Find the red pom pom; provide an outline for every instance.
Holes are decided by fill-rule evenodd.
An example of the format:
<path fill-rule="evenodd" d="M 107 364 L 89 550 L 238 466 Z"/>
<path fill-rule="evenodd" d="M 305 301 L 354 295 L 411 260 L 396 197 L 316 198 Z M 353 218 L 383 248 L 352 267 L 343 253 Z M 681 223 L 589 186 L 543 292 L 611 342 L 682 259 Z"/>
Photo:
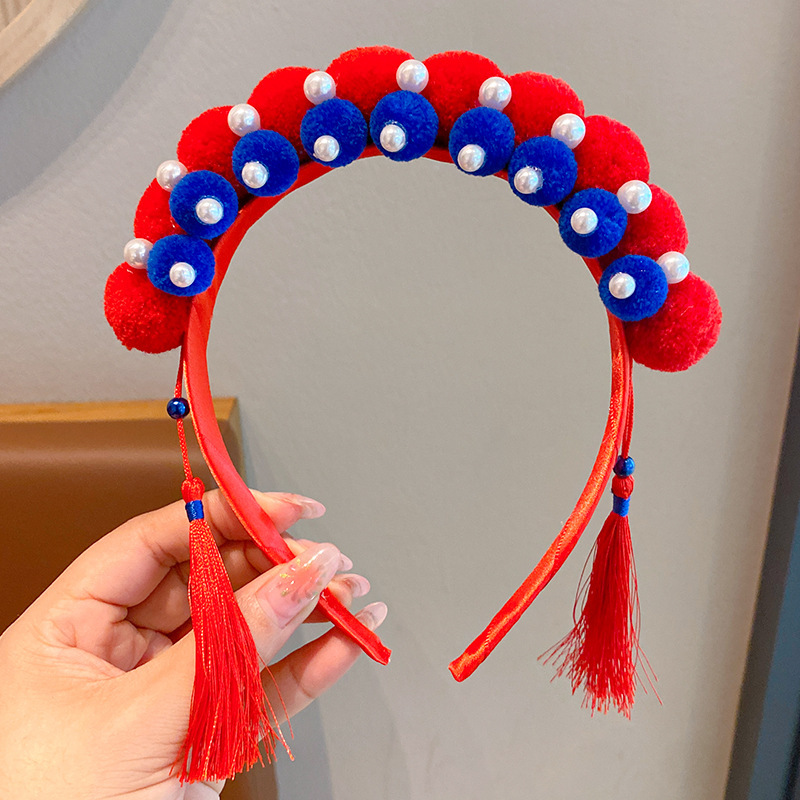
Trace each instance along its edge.
<path fill-rule="evenodd" d="M 135 269 L 123 263 L 112 272 L 106 283 L 104 305 L 106 318 L 120 341 L 129 349 L 136 349 L 149 353 L 159 353 L 168 351 L 181 345 L 184 332 L 188 324 L 191 298 L 174 296 L 158 290 L 150 281 L 145 270 Z"/>
<path fill-rule="evenodd" d="M 227 123 L 227 117 L 231 106 L 222 106 L 207 110 L 190 122 L 183 132 L 177 147 L 177 158 L 189 171 L 210 170 L 217 173 L 229 181 L 240 194 L 245 195 L 247 191 L 234 176 L 231 159 L 233 150 L 239 140 L 238 136 L 232 132 Z"/>
<path fill-rule="evenodd" d="M 153 243 L 162 237 L 183 232 L 181 228 L 172 219 L 169 206 L 169 199 L 170 193 L 163 189 L 154 178 L 143 194 L 137 207 L 134 220 L 134 237 L 143 238 Z"/>
<path fill-rule="evenodd" d="M 369 122 L 369 117 L 375 105 L 383 96 L 399 90 L 396 78 L 397 69 L 402 62 L 413 57 L 410 53 L 396 48 L 385 46 L 375 46 L 357 48 L 346 51 L 331 62 L 326 71 L 331 75 L 336 83 L 336 96 L 354 103 Z"/>
<path fill-rule="evenodd" d="M 300 126 L 304 115 L 314 105 L 304 96 L 303 85 L 305 79 L 313 70 L 307 67 L 285 67 L 269 73 L 257 85 L 247 102 L 259 111 L 262 129 L 275 131 L 290 141 L 297 151 L 301 162 L 310 160 L 300 140 Z"/>
<path fill-rule="evenodd" d="M 627 227 L 620 243 L 612 252 L 598 259 L 604 268 L 615 259 L 625 255 L 634 254 L 644 255 L 656 260 L 665 253 L 672 251 L 684 253 L 688 243 L 688 232 L 681 212 L 674 198 L 658 186 L 651 184 L 652 202 L 645 211 L 638 214 L 628 215 Z"/>
<path fill-rule="evenodd" d="M 653 369 L 670 372 L 686 370 L 707 354 L 717 341 L 721 324 L 722 314 L 716 294 L 711 286 L 691 272 L 682 282 L 670 285 L 665 305 L 653 316 L 644 320 L 625 324 L 626 334 L 631 354 L 635 361 Z"/>
<path fill-rule="evenodd" d="M 647 182 L 649 175 L 649 162 L 643 146 L 639 138 L 631 129 L 619 122 L 604 116 L 593 115 L 585 118 L 586 128 L 585 138 L 576 148 L 574 152 L 578 165 L 578 176 L 574 191 L 590 188 L 601 188 L 615 193 L 623 183 L 635 179 Z"/>
<path fill-rule="evenodd" d="M 512 98 L 504 111 L 514 125 L 517 145 L 532 137 L 550 135 L 553 123 L 563 113 L 573 113 L 582 117 L 585 113 L 582 101 L 567 83 L 546 73 L 524 72 L 506 77 L 512 89 Z"/>
<path fill-rule="evenodd" d="M 437 143 L 446 147 L 453 123 L 462 114 L 468 110 L 478 106 L 478 92 L 483 81 L 490 77 L 502 76 L 502 72 L 494 62 L 480 55 L 464 51 L 449 51 L 430 56 L 424 62 L 429 72 L 429 82 L 422 94 L 430 101 L 437 113 L 439 120 Z"/>

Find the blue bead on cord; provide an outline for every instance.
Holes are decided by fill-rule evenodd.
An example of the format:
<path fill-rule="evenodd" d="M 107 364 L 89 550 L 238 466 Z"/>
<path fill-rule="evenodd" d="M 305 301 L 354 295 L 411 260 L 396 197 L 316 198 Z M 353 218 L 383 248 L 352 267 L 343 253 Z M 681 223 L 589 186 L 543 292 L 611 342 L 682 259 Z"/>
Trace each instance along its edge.
<path fill-rule="evenodd" d="M 528 204 L 543 207 L 557 204 L 566 198 L 573 189 L 577 178 L 577 162 L 571 149 L 561 141 L 550 136 L 542 136 L 528 139 L 516 148 L 511 158 L 508 168 L 508 182 L 515 195 Z M 515 183 L 518 172 L 526 168 L 538 171 L 541 183 L 535 191 L 520 191 Z"/>
<path fill-rule="evenodd" d="M 235 220 L 238 213 L 238 197 L 232 185 L 220 175 L 209 170 L 199 170 L 187 174 L 179 181 L 170 194 L 169 205 L 172 217 L 183 230 L 192 235 L 207 239 L 215 238 L 225 232 Z M 217 201 L 221 207 L 221 216 L 217 222 L 211 223 L 202 221 L 197 214 L 197 204 L 206 199 Z"/>
<path fill-rule="evenodd" d="M 574 193 L 563 205 L 559 221 L 559 231 L 562 239 L 569 249 L 581 256 L 595 258 L 606 254 L 619 244 L 627 225 L 627 213 L 615 195 L 603 189 L 591 188 Z M 579 233 L 572 227 L 572 215 L 581 208 L 591 209 L 597 215 L 597 224 L 594 230 L 585 234 Z"/>
<path fill-rule="evenodd" d="M 170 400 L 167 404 L 167 413 L 172 419 L 177 420 L 185 418 L 189 412 L 189 403 L 184 397 L 178 397 Z"/>
<path fill-rule="evenodd" d="M 633 458 L 629 456 L 624 458 L 619 456 L 613 468 L 615 474 L 621 477 L 627 477 L 633 474 L 635 469 L 635 463 Z"/>
<path fill-rule="evenodd" d="M 506 115 L 495 109 L 481 106 L 470 110 L 458 117 L 453 125 L 450 134 L 448 146 L 452 160 L 461 171 L 476 176 L 491 176 L 506 167 L 513 153 L 515 140 L 514 126 Z M 459 163 L 459 155 L 462 149 L 469 145 L 477 145 L 484 151 L 485 157 L 482 165 L 475 170 L 465 170 Z"/>
<path fill-rule="evenodd" d="M 360 157 L 367 144 L 367 124 L 361 112 L 352 102 L 338 98 L 331 98 L 308 110 L 302 119 L 300 132 L 302 144 L 311 158 L 318 163 L 334 168 L 348 165 Z M 322 136 L 333 137 L 338 145 L 338 154 L 330 160 L 325 160 L 315 155 L 315 145 Z"/>
<path fill-rule="evenodd" d="M 257 130 L 249 133 L 242 137 L 234 149 L 232 156 L 233 173 L 249 193 L 258 196 L 277 196 L 288 190 L 297 179 L 299 168 L 299 158 L 293 145 L 283 135 L 271 130 Z M 251 186 L 243 180 L 242 171 L 246 164 L 254 162 L 261 165 L 266 171 L 266 182 L 261 186 Z"/>
<path fill-rule="evenodd" d="M 189 522 L 200 519 L 204 519 L 204 509 L 202 500 L 192 500 L 185 504 L 186 512 Z"/>
<path fill-rule="evenodd" d="M 407 162 L 421 157 L 434 146 L 439 123 L 437 114 L 430 102 L 420 94 L 414 92 L 401 90 L 389 94 L 380 99 L 373 110 L 370 119 L 370 130 L 371 138 L 382 154 L 394 161 Z M 381 133 L 386 125 L 396 125 L 401 128 L 405 136 L 405 144 L 398 150 L 388 150 L 381 144 Z"/>

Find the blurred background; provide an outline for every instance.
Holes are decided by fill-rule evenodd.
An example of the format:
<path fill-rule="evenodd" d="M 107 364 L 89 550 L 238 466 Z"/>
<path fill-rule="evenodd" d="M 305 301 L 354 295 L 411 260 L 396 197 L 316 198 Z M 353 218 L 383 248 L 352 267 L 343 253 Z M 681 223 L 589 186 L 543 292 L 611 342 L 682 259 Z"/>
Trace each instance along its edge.
<path fill-rule="evenodd" d="M 716 799 L 725 792 L 792 373 L 800 312 L 798 159 L 800 6 L 792 0 L 687 2 L 406 0 L 402 5 L 359 0 L 192 0 L 91 0 L 48 47 L 0 90 L 0 337 L 3 369 L 0 403 L 165 399 L 173 387 L 178 353 L 148 356 L 121 348 L 102 315 L 105 277 L 121 260 L 139 197 L 189 121 L 207 107 L 242 102 L 265 73 L 288 64 L 323 68 L 344 49 L 389 43 L 422 58 L 443 50 L 468 49 L 492 58 L 506 74 L 534 69 L 569 81 L 591 113 L 616 117 L 637 132 L 649 152 L 652 180 L 677 198 L 689 226 L 691 267 L 717 289 L 725 316 L 720 344 L 688 373 L 668 375 L 637 368 L 636 487 L 630 514 L 640 585 L 643 646 L 656 671 L 662 703 L 640 692 L 631 720 L 590 715 L 536 657 L 567 632 L 580 571 L 610 504 L 606 501 L 567 565 L 487 662 L 464 684 L 455 683 L 446 668 L 527 575 L 569 514 L 591 467 L 606 416 L 609 366 L 605 312 L 582 262 L 565 248 L 550 217 L 519 202 L 500 180 L 477 181 L 449 165 L 369 159 L 289 197 L 247 234 L 217 305 L 210 355 L 212 389 L 239 399 L 246 468 L 252 486 L 310 494 L 327 505 L 328 513 L 299 532 L 341 546 L 391 610 L 380 634 L 395 652 L 386 669 L 363 658 L 338 686 L 294 721 L 296 761 L 277 764 L 281 797 L 323 800 L 449 800 L 486 797 Z"/>

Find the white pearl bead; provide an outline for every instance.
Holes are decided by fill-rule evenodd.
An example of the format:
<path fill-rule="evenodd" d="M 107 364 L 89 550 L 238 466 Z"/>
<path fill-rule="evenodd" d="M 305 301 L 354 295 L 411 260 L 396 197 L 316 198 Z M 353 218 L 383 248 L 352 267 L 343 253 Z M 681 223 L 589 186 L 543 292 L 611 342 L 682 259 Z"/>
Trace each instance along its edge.
<path fill-rule="evenodd" d="M 690 270 L 690 263 L 684 254 L 676 251 L 669 251 L 658 258 L 657 262 L 661 267 L 667 279 L 668 284 L 674 284 L 683 281 L 687 276 Z"/>
<path fill-rule="evenodd" d="M 328 135 L 324 135 L 317 138 L 314 144 L 314 156 L 321 161 L 326 162 L 330 162 L 334 160 L 338 157 L 340 150 L 339 142 L 332 136 Z"/>
<path fill-rule="evenodd" d="M 266 183 L 269 176 L 269 172 L 265 165 L 258 161 L 249 161 L 243 167 L 241 173 L 242 182 L 251 189 L 261 189 Z"/>
<path fill-rule="evenodd" d="M 576 210 L 572 215 L 570 219 L 570 223 L 573 230 L 578 234 L 584 236 L 589 235 L 595 231 L 598 224 L 598 218 L 596 212 L 587 206 Z"/>
<path fill-rule="evenodd" d="M 156 171 L 156 179 L 159 185 L 167 191 L 171 192 L 177 184 L 187 173 L 186 167 L 180 162 L 176 160 L 168 160 L 161 163 Z"/>
<path fill-rule="evenodd" d="M 316 105 L 321 103 L 336 96 L 336 86 L 332 77 L 326 71 L 314 71 L 307 76 L 303 85 L 303 90 L 306 97 L 309 101 Z"/>
<path fill-rule="evenodd" d="M 532 194 L 538 191 L 543 185 L 543 177 L 541 169 L 534 167 L 526 166 L 517 171 L 514 176 L 514 186 L 517 191 L 523 194 Z"/>
<path fill-rule="evenodd" d="M 223 206 L 216 198 L 210 197 L 205 197 L 198 201 L 195 207 L 195 214 L 199 221 L 208 225 L 213 225 L 217 223 L 222 219 L 224 212 Z"/>
<path fill-rule="evenodd" d="M 242 103 L 233 106 L 229 111 L 227 119 L 228 125 L 232 132 L 241 137 L 246 134 L 260 129 L 260 115 L 256 108 L 246 103 Z"/>
<path fill-rule="evenodd" d="M 422 62 L 415 59 L 408 59 L 400 64 L 396 73 L 396 80 L 400 89 L 418 93 L 422 92 L 428 84 L 429 74 L 426 65 Z"/>
<path fill-rule="evenodd" d="M 385 124 L 382 129 L 379 137 L 381 146 L 386 151 L 394 153 L 401 151 L 406 146 L 407 140 L 406 134 L 403 128 L 398 125 L 393 123 Z"/>
<path fill-rule="evenodd" d="M 652 200 L 652 191 L 647 183 L 639 180 L 630 180 L 623 184 L 617 191 L 617 196 L 621 204 L 628 214 L 639 214 L 648 208 Z"/>
<path fill-rule="evenodd" d="M 457 156 L 458 164 L 462 170 L 472 173 L 478 170 L 484 165 L 486 156 L 485 150 L 477 144 L 468 144 L 461 148 Z"/>
<path fill-rule="evenodd" d="M 182 288 L 186 288 L 192 285 L 196 278 L 196 272 L 193 266 L 186 262 L 177 262 L 172 265 L 169 272 L 170 281 L 177 287 Z"/>
<path fill-rule="evenodd" d="M 561 141 L 571 149 L 575 149 L 584 139 L 586 131 L 586 126 L 584 120 L 576 114 L 570 113 L 566 113 L 558 117 L 553 124 L 551 131 L 551 136 Z"/>
<path fill-rule="evenodd" d="M 511 99 L 512 91 L 510 85 L 507 80 L 501 77 L 490 77 L 483 82 L 480 88 L 478 97 L 480 105 L 501 111 L 507 106 Z"/>
<path fill-rule="evenodd" d="M 152 243 L 146 239 L 140 238 L 135 238 L 128 241 L 125 245 L 123 251 L 124 260 L 132 267 L 140 269 L 146 268 L 149 254 L 152 247 Z"/>
<path fill-rule="evenodd" d="M 616 298 L 622 300 L 626 299 L 632 296 L 636 288 L 636 280 L 629 274 L 620 272 L 613 275 L 609 280 L 608 288 L 611 295 Z"/>

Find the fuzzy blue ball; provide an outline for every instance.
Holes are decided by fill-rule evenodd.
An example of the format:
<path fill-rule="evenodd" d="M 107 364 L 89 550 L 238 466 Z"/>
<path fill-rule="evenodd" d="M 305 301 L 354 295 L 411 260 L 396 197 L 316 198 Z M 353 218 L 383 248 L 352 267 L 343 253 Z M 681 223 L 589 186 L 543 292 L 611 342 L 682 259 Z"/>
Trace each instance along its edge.
<path fill-rule="evenodd" d="M 610 313 L 622 320 L 628 322 L 638 321 L 653 316 L 665 303 L 668 292 L 668 285 L 665 274 L 657 262 L 643 255 L 627 255 L 613 261 L 604 271 L 599 282 L 599 290 L 602 301 Z M 609 290 L 609 280 L 618 273 L 624 273 L 631 276 L 635 282 L 635 289 L 629 298 L 621 299 L 613 296 Z"/>
<path fill-rule="evenodd" d="M 431 103 L 420 94 L 401 90 L 386 95 L 377 103 L 370 117 L 370 133 L 373 141 L 383 154 L 394 161 L 406 162 L 419 158 L 429 151 L 435 142 L 438 131 L 438 117 Z M 406 142 L 402 149 L 396 152 L 388 151 L 381 145 L 380 138 L 381 132 L 388 123 L 398 125 L 405 132 Z"/>
<path fill-rule="evenodd" d="M 563 242 L 574 252 L 584 257 L 596 258 L 610 252 L 621 240 L 627 224 L 627 214 L 615 194 L 602 189 L 592 188 L 577 192 L 565 202 L 561 210 L 559 229 Z M 584 235 L 577 233 L 571 225 L 571 218 L 574 212 L 583 207 L 592 209 L 598 217 L 597 228 L 591 233 Z"/>
<path fill-rule="evenodd" d="M 299 169 L 299 158 L 294 147 L 287 138 L 272 130 L 258 130 L 249 133 L 242 137 L 234 149 L 232 156 L 232 163 L 234 175 L 251 194 L 258 196 L 277 196 L 288 190 L 296 180 Z M 249 186 L 242 178 L 242 171 L 247 163 L 258 162 L 266 169 L 267 175 L 266 183 L 260 187 Z"/>
<path fill-rule="evenodd" d="M 308 110 L 302 119 L 300 133 L 302 143 L 306 151 L 313 160 L 330 167 L 339 167 L 349 165 L 361 155 L 367 144 L 367 124 L 360 110 L 351 102 L 338 98 L 331 98 Z M 339 144 L 339 153 L 333 160 L 325 161 L 316 157 L 314 153 L 315 142 L 323 135 L 333 136 Z"/>
<path fill-rule="evenodd" d="M 238 213 L 238 199 L 235 189 L 227 180 L 218 174 L 209 170 L 199 170 L 189 173 L 180 180 L 170 194 L 169 205 L 171 214 L 176 223 L 188 234 L 206 239 L 215 238 L 225 232 L 235 220 Z M 222 215 L 218 222 L 209 224 L 201 221 L 197 216 L 196 209 L 198 202 L 206 198 L 213 198 L 222 205 Z"/>
<path fill-rule="evenodd" d="M 495 109 L 479 106 L 464 113 L 454 123 L 450 133 L 449 144 L 449 152 L 454 163 L 467 174 L 482 176 L 492 175 L 504 168 L 508 163 L 514 150 L 515 134 L 513 125 L 506 115 Z M 463 170 L 458 163 L 458 156 L 463 147 L 470 144 L 479 145 L 485 152 L 485 161 L 479 169 L 472 171 Z"/>
<path fill-rule="evenodd" d="M 571 149 L 561 141 L 550 136 L 542 136 L 528 139 L 515 149 L 508 166 L 508 180 L 514 194 L 528 204 L 541 207 L 555 205 L 565 199 L 573 189 L 577 178 L 577 162 Z M 519 191 L 515 185 L 516 172 L 527 167 L 540 171 L 541 185 L 535 192 L 527 193 Z"/>
<path fill-rule="evenodd" d="M 147 271 L 151 282 L 160 290 L 178 296 L 194 296 L 207 290 L 212 282 L 215 270 L 215 256 L 209 245 L 199 238 L 177 234 L 158 239 L 153 245 L 148 257 Z M 187 263 L 195 270 L 195 278 L 189 286 L 179 286 L 171 281 L 170 272 L 173 266 L 180 263 Z"/>
<path fill-rule="evenodd" d="M 167 412 L 168 416 L 175 420 L 182 419 L 188 415 L 189 411 L 189 404 L 187 400 L 181 396 L 177 398 L 172 398 L 167 404 Z"/>

